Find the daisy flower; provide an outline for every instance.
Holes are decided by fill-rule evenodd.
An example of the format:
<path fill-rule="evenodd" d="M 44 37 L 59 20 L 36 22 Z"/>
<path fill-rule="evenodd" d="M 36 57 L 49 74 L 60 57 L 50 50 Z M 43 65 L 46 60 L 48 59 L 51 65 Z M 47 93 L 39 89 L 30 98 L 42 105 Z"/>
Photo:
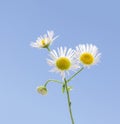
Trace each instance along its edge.
<path fill-rule="evenodd" d="M 98 52 L 98 48 L 94 45 L 90 44 L 89 46 L 89 44 L 83 45 L 85 44 L 80 45 L 82 44 L 78 45 L 76 48 L 76 52 L 75 50 L 76 57 L 79 62 L 80 63 L 84 66 L 86 67 L 90 67 L 89 66 L 97 64 L 99 62 L 101 53 Z"/>
<path fill-rule="evenodd" d="M 47 34 L 44 34 L 44 35 L 37 38 L 36 42 L 32 42 L 30 45 L 33 47 L 38 48 L 48 48 L 51 43 L 52 45 L 52 42 L 59 36 L 54 37 L 54 32 L 52 31 L 47 31 Z"/>
<path fill-rule="evenodd" d="M 70 49 L 72 48 L 67 49 L 66 47 L 62 48 L 64 47 L 61 47 L 57 49 L 57 53 L 55 50 L 52 50 L 50 53 L 50 58 L 52 59 L 47 59 L 48 64 L 51 66 L 53 66 L 53 69 L 50 71 L 55 72 L 61 73 L 60 74 L 62 77 L 63 80 L 65 78 L 65 74 L 68 73 L 68 75 L 70 70 L 74 70 L 79 68 L 79 64 L 74 58 L 74 50 Z"/>

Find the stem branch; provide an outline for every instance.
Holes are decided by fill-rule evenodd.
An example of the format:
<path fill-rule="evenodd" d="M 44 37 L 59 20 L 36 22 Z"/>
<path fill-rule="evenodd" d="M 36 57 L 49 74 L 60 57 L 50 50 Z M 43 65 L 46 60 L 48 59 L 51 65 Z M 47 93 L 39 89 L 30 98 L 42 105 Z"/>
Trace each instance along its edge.
<path fill-rule="evenodd" d="M 72 74 L 74 75 L 70 77 L 67 81 L 68 82 L 69 82 L 79 73 L 85 68 L 83 67 L 79 70 L 74 74 Z"/>
<path fill-rule="evenodd" d="M 46 87 L 49 82 L 53 82 L 61 84 L 63 84 L 63 83 L 57 80 L 50 79 L 49 81 L 48 79 L 44 85 Z"/>

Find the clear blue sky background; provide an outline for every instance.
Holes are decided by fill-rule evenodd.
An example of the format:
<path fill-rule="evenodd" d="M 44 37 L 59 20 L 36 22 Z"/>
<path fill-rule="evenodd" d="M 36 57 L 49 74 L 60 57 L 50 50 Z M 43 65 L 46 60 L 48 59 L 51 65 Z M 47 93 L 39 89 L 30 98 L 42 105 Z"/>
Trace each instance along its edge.
<path fill-rule="evenodd" d="M 48 79 L 60 79 L 60 75 L 48 72 L 51 68 L 47 65 L 46 60 L 48 53 L 46 50 L 40 50 L 32 48 L 30 46 L 31 41 L 35 41 L 38 36 L 44 34 L 48 30 L 54 30 L 56 34 L 60 36 L 51 47 L 53 50 L 60 46 L 65 46 L 75 48 L 75 46 L 81 43 L 92 43 L 98 46 L 100 51 L 102 54 L 101 63 L 88 69 L 86 69 L 75 78 L 70 83 L 74 88 L 71 94 L 73 114 L 75 120 L 75 124 L 120 124 L 120 53 L 120 4 L 119 0 L 49 0 L 0 0 L 0 124 L 67 124 L 71 124 L 67 104 L 66 95 L 61 93 L 61 86 L 53 83 L 49 84 L 48 87 L 49 92 L 47 96 L 42 96 L 36 92 L 36 87 L 43 84 Z"/>

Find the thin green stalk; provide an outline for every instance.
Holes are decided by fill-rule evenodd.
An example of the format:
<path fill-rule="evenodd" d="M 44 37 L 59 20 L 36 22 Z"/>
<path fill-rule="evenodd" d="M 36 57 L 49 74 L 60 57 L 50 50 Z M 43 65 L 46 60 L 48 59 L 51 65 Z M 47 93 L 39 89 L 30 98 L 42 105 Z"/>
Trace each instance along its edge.
<path fill-rule="evenodd" d="M 69 82 L 79 73 L 85 68 L 83 67 L 79 70 L 74 74 L 72 74 L 74 75 L 70 77 L 67 81 L 68 82 Z"/>
<path fill-rule="evenodd" d="M 51 51 L 49 47 L 50 46 L 46 47 L 49 52 Z"/>
<path fill-rule="evenodd" d="M 49 82 L 53 82 L 61 84 L 63 84 L 63 83 L 57 80 L 50 79 L 49 81 L 48 79 L 44 85 L 46 87 Z"/>
<path fill-rule="evenodd" d="M 70 95 L 68 89 L 67 81 L 68 80 L 64 79 L 65 85 L 67 96 L 68 104 L 70 116 L 72 124 L 74 124 L 74 121 L 72 113 L 71 104 Z"/>

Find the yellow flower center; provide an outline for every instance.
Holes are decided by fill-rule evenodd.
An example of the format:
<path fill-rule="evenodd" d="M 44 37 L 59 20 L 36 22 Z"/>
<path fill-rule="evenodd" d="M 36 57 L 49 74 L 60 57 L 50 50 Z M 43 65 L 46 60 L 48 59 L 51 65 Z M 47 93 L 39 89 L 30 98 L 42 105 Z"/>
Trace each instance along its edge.
<path fill-rule="evenodd" d="M 70 60 L 66 57 L 61 57 L 57 59 L 56 64 L 57 68 L 61 70 L 68 70 L 70 68 L 71 64 Z"/>
<path fill-rule="evenodd" d="M 94 61 L 94 56 L 92 54 L 85 52 L 87 53 L 83 53 L 80 57 L 80 62 L 81 60 L 83 64 L 89 65 L 93 63 Z"/>
<path fill-rule="evenodd" d="M 46 39 L 42 39 L 41 42 L 44 47 L 46 45 L 45 40 Z"/>

